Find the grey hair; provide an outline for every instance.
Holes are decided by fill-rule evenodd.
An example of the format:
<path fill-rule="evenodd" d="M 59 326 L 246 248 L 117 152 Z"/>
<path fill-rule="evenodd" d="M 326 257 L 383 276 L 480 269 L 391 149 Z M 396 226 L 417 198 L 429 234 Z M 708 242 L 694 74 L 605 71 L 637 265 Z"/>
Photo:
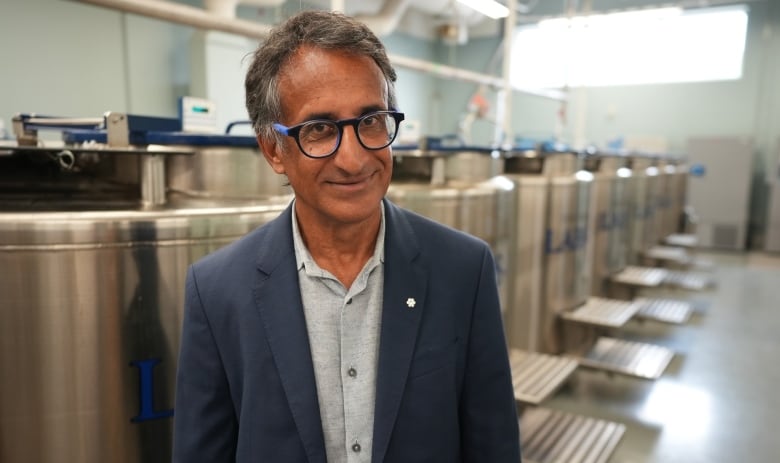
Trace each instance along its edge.
<path fill-rule="evenodd" d="M 246 105 L 255 133 L 266 138 L 279 137 L 271 125 L 282 119 L 282 111 L 278 80 L 280 71 L 302 45 L 310 45 L 323 49 L 339 50 L 362 56 L 368 56 L 374 60 L 383 74 L 388 86 L 388 108 L 396 108 L 395 86 L 396 73 L 391 65 L 384 46 L 373 32 L 365 25 L 354 19 L 339 13 L 312 10 L 300 12 L 274 28 L 266 41 L 255 51 L 253 61 L 245 78 Z"/>

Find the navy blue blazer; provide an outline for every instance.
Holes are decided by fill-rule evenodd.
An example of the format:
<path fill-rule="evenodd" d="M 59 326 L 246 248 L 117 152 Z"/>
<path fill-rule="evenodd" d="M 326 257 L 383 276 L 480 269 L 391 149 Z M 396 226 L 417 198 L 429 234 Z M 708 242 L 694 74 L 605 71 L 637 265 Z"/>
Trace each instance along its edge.
<path fill-rule="evenodd" d="M 480 240 L 400 208 L 385 200 L 386 233 L 384 294 L 378 365 L 372 462 L 520 462 L 519 432 L 499 303 L 493 257 L 488 246 Z M 188 271 L 184 320 L 178 366 L 174 426 L 174 461 L 183 463 L 204 462 L 327 462 L 313 369 L 298 282 L 289 206 L 278 218 L 194 264 Z M 417 302 L 411 309 L 406 303 L 409 297 Z"/>

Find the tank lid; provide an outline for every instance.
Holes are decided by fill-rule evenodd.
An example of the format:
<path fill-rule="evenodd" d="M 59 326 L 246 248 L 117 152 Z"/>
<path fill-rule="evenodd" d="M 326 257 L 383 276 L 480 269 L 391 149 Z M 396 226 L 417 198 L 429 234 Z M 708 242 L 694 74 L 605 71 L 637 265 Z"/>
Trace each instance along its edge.
<path fill-rule="evenodd" d="M 504 150 L 502 154 L 506 158 L 537 158 L 563 154 L 579 154 L 565 143 L 552 141 L 542 142 L 543 143 L 522 142 L 508 150 Z"/>
<path fill-rule="evenodd" d="M 253 136 L 222 134 L 202 134 L 179 132 L 150 131 L 146 132 L 130 132 L 129 137 L 130 144 L 137 145 L 175 145 L 205 147 L 246 147 L 257 148 L 257 140 Z M 97 143 L 108 143 L 108 136 L 105 130 L 72 129 L 63 132 L 63 140 L 68 144 L 76 144 L 92 142 Z"/>
<path fill-rule="evenodd" d="M 588 156 L 593 156 L 601 158 L 625 158 L 629 156 L 629 152 L 625 150 L 621 149 L 600 148 L 594 145 L 591 145 L 581 150 L 581 154 Z"/>
<path fill-rule="evenodd" d="M 397 143 L 392 145 L 394 154 L 400 156 L 429 157 L 445 157 L 467 152 L 487 155 L 489 156 L 499 152 L 497 147 L 464 144 L 459 138 L 452 136 L 446 136 L 442 137 L 423 137 L 418 144 L 401 144 Z"/>

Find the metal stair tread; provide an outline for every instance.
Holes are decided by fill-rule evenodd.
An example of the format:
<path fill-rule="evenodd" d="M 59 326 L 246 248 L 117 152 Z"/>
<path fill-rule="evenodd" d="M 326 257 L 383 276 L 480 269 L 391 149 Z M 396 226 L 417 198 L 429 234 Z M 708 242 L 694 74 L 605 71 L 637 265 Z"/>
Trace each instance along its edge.
<path fill-rule="evenodd" d="M 635 286 L 654 287 L 661 285 L 667 276 L 669 270 L 650 267 L 626 266 L 623 270 L 612 276 L 612 280 L 616 282 Z"/>
<path fill-rule="evenodd" d="M 698 239 L 696 235 L 690 234 L 682 234 L 681 233 L 668 235 L 665 239 L 665 243 L 674 246 L 678 246 L 692 248 L 698 246 Z"/>
<path fill-rule="evenodd" d="M 568 311 L 561 314 L 562 318 L 571 321 L 599 326 L 616 328 L 622 326 L 630 320 L 640 309 L 639 305 L 631 301 L 627 301 L 597 297 L 591 297 L 582 305 L 571 311 Z"/>
<path fill-rule="evenodd" d="M 614 451 L 625 432 L 626 428 L 624 424 L 537 407 L 525 410 L 519 420 L 523 461 L 535 463 L 556 463 L 560 462 L 583 463 L 606 463 Z"/>
<path fill-rule="evenodd" d="M 657 298 L 638 298 L 634 300 L 640 307 L 636 317 L 672 324 L 684 324 L 689 320 L 693 310 L 693 306 L 689 303 L 681 300 Z"/>
<path fill-rule="evenodd" d="M 686 249 L 679 247 L 658 245 L 650 248 L 644 253 L 645 257 L 652 259 L 670 261 L 683 265 L 690 265 L 693 261 L 693 257 L 688 253 Z"/>
<path fill-rule="evenodd" d="M 577 360 L 570 357 L 565 357 L 526 351 L 518 349 L 510 349 L 509 353 L 515 399 L 519 402 L 532 405 L 538 405 L 551 395 L 568 379 L 578 366 Z"/>
<path fill-rule="evenodd" d="M 663 283 L 666 285 L 675 286 L 683 289 L 701 291 L 715 286 L 715 279 L 710 275 L 692 272 L 678 271 L 668 271 Z"/>
<path fill-rule="evenodd" d="M 645 379 L 656 379 L 660 377 L 674 356 L 674 352 L 666 347 L 605 337 L 600 337 L 592 349 L 584 356 L 579 359 L 580 365 L 587 367 Z"/>

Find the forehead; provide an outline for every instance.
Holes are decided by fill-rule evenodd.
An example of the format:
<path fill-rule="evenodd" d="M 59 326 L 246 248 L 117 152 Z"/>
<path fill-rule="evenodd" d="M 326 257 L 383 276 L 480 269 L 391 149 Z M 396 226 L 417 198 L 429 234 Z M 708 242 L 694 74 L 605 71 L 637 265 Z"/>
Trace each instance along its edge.
<path fill-rule="evenodd" d="M 332 50 L 309 46 L 303 46 L 296 51 L 288 62 L 282 67 L 278 81 L 282 107 L 285 115 L 291 117 L 308 112 L 324 112 L 341 113 L 350 111 L 349 107 L 357 103 L 363 106 L 377 106 L 384 107 L 387 103 L 388 88 L 387 83 L 378 65 L 371 57 L 338 50 Z"/>

